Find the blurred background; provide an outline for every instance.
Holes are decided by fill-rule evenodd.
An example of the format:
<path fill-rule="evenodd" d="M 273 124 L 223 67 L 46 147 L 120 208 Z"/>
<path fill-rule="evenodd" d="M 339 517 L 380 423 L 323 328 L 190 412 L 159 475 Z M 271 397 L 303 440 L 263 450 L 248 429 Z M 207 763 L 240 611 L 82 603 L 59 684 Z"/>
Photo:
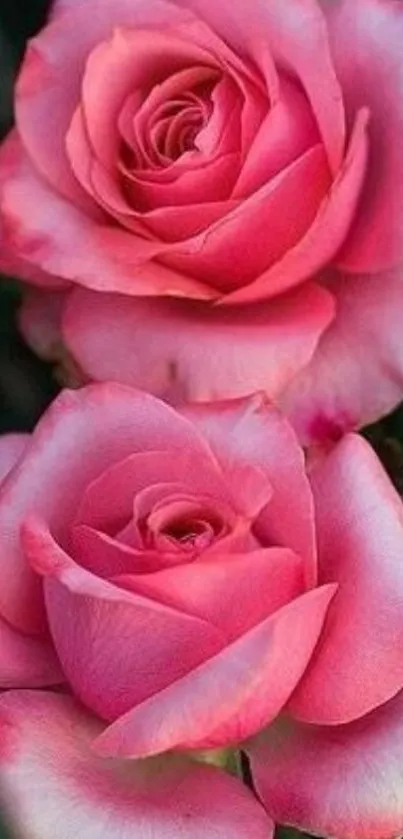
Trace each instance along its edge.
<path fill-rule="evenodd" d="M 18 333 L 17 316 L 21 290 L 14 278 L 0 276 L 0 434 L 12 430 L 31 430 L 46 406 L 56 394 L 59 388 L 53 375 L 52 367 L 41 362 L 26 348 Z M 26 42 L 45 22 L 52 0 L 0 0 L 0 138 L 4 137 L 13 122 L 12 91 L 14 82 L 24 51 Z M 401 408 L 383 422 L 373 426 L 365 432 L 378 452 L 399 491 L 403 494 L 403 409 Z M 303 836 L 294 831 L 280 830 L 275 839 L 296 839 Z M 0 839 L 12 839 L 9 832 L 0 820 Z"/>
<path fill-rule="evenodd" d="M 0 433 L 12 430 L 20 430 L 31 429 L 47 404 L 57 391 L 50 366 L 39 362 L 24 345 L 18 334 L 16 319 L 20 295 L 19 285 L 10 278 L 0 277 Z M 25 47 L 26 41 L 44 24 L 50 5 L 50 0 L 0 0 L 0 138 L 4 137 L 12 124 L 13 118 L 12 98 L 13 84 Z"/>

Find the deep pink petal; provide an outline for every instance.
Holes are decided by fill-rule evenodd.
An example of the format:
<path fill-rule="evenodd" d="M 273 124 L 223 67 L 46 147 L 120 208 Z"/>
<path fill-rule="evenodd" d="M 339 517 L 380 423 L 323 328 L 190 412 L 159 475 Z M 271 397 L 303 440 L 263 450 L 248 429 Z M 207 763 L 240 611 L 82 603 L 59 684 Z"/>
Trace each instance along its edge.
<path fill-rule="evenodd" d="M 311 226 L 331 183 L 323 146 L 318 144 L 307 151 L 224 217 L 194 239 L 172 248 L 161 257 L 166 264 L 198 278 L 202 282 L 207 282 L 224 294 L 241 288 L 242 299 L 255 299 L 259 296 L 244 289 L 245 284 L 250 284 L 263 272 L 267 270 L 295 246 Z M 291 284 L 288 279 L 277 283 L 273 291 L 283 291 Z M 228 299 L 236 299 L 234 294 Z"/>
<path fill-rule="evenodd" d="M 226 471 L 230 469 L 232 463 L 245 463 L 258 466 L 268 478 L 273 489 L 273 494 L 268 505 L 261 511 L 255 530 L 263 545 L 282 545 L 292 549 L 304 559 L 306 580 L 309 586 L 316 583 L 316 555 L 313 499 L 306 473 L 304 454 L 291 427 L 280 413 L 258 395 L 245 399 L 186 406 L 185 412 L 202 432 Z"/>
<path fill-rule="evenodd" d="M 346 236 L 356 212 L 359 197 L 367 168 L 368 156 L 368 112 L 363 110 L 358 115 L 344 162 L 340 170 L 306 234 L 276 263 L 268 270 L 264 272 L 252 283 L 232 293 L 223 299 L 223 303 L 242 303 L 266 298 L 277 294 L 311 276 L 336 255 Z"/>
<path fill-rule="evenodd" d="M 403 131 L 403 79 L 401 55 L 401 45 L 403 37 L 403 9 L 400 3 L 380 0 L 340 0 L 336 3 L 327 2 L 323 4 L 327 14 L 335 65 L 342 87 L 350 124 L 359 108 L 365 106 L 370 110 L 370 163 L 361 200 L 351 233 L 340 256 L 340 265 L 355 272 L 371 272 L 389 269 L 401 264 L 403 255 L 402 239 L 403 169 L 401 150 L 401 139 Z"/>
<path fill-rule="evenodd" d="M 23 454 L 26 448 L 30 438 L 30 434 L 18 433 L 9 433 L 0 436 L 0 484 Z"/>
<path fill-rule="evenodd" d="M 55 542 L 45 526 L 31 519 L 24 526 L 24 548 L 29 561 L 44 578 L 47 611 L 52 637 L 65 674 L 75 693 L 83 702 L 102 718 L 113 720 L 178 679 L 221 650 L 226 640 L 217 629 L 203 620 L 123 589 L 92 574 L 74 563 Z"/>
<path fill-rule="evenodd" d="M 281 83 L 278 99 L 273 103 L 246 153 L 246 159 L 236 183 L 233 194 L 237 196 L 249 195 L 261 186 L 318 142 L 318 133 L 309 103 L 301 90 L 292 82 L 284 78 Z"/>
<path fill-rule="evenodd" d="M 45 414 L 33 435 L 25 456 L 0 491 L 0 611 L 12 624 L 28 631 L 43 626 L 42 588 L 39 579 L 30 571 L 20 550 L 19 533 L 22 520 L 30 513 L 36 513 L 47 520 L 57 538 L 65 538 L 84 488 L 105 469 L 132 453 L 158 448 L 206 452 L 206 445 L 194 427 L 164 404 L 144 394 L 118 385 L 93 386 L 72 392 L 65 391 Z"/>
<path fill-rule="evenodd" d="M 212 748 L 240 742 L 266 725 L 278 714 L 303 672 L 317 642 L 326 612 L 335 590 L 335 586 L 327 586 L 308 593 L 290 603 L 184 677 L 130 711 L 110 726 L 98 740 L 99 750 L 104 756 L 146 756 L 173 749 L 194 748 Z"/>
<path fill-rule="evenodd" d="M 279 65 L 297 76 L 306 92 L 323 136 L 332 168 L 335 173 L 340 164 L 344 150 L 345 132 L 344 112 L 342 92 L 336 76 L 331 54 L 325 18 L 316 0 L 290 0 L 286 3 L 282 0 L 258 0 L 247 8 L 247 32 L 245 25 L 245 0 L 221 0 L 220 4 L 212 0 L 177 0 L 177 5 L 194 10 L 237 51 L 242 54 L 247 50 L 257 62 L 265 56 L 262 43 L 269 47 Z"/>
<path fill-rule="evenodd" d="M 291 296 L 252 307 L 220 309 L 192 302 L 165 300 L 127 300 L 122 296 L 100 295 L 79 291 L 70 296 L 63 323 L 63 332 L 67 346 L 88 375 L 97 380 L 117 379 L 146 389 L 172 401 L 185 400 L 205 400 L 245 395 L 256 390 L 264 390 L 272 398 L 276 397 L 296 374 L 311 358 L 320 335 L 333 316 L 331 296 L 312 284 L 307 284 Z"/>
<path fill-rule="evenodd" d="M 290 824 L 315 835 L 337 837 L 343 839 L 394 839 L 403 832 L 403 693 L 363 719 L 344 726 L 328 727 L 299 724 L 286 719 L 280 720 L 248 746 L 254 781 L 259 795 L 272 817 L 281 824 Z"/>
<path fill-rule="evenodd" d="M 116 583 L 126 585 L 130 590 L 191 615 L 197 616 L 211 623 L 224 633 L 229 642 L 234 640 L 302 593 L 304 589 L 303 569 L 301 560 L 289 550 L 280 548 L 268 548 L 241 554 L 220 555 L 219 548 L 209 558 L 201 556 L 198 560 L 174 568 L 140 576 L 127 576 L 125 580 L 116 577 Z"/>
<path fill-rule="evenodd" d="M 403 686 L 403 660 L 400 652 L 403 641 L 403 616 L 401 606 L 403 591 L 403 504 L 369 444 L 357 435 L 349 435 L 312 471 L 311 480 L 315 499 L 318 542 L 319 583 L 338 582 L 339 590 L 330 608 L 323 634 L 308 669 L 290 702 L 290 709 L 295 716 L 306 721 L 327 724 L 345 723 L 358 718 L 394 696 Z"/>
<path fill-rule="evenodd" d="M 313 357 L 305 369 L 299 373 L 281 398 L 281 404 L 304 442 L 338 439 L 344 431 L 362 427 L 388 413 L 401 401 L 403 389 L 403 332 L 401 326 L 401 314 L 403 303 L 403 276 L 401 268 L 389 273 L 357 276 L 336 272 L 324 281 L 336 300 L 336 317 L 323 335 Z"/>
<path fill-rule="evenodd" d="M 42 639 L 28 636 L 12 628 L 7 622 L 0 618 L 0 689 L 15 688 L 21 687 L 32 688 L 54 685 L 63 682 L 64 678 L 51 643 Z"/>
<path fill-rule="evenodd" d="M 90 750 L 93 739 L 102 729 L 101 724 L 70 697 L 41 692 L 13 691 L 0 697 L 0 775 L 3 805 L 8 821 L 22 839 L 35 836 L 41 839 L 73 839 L 86 836 L 96 839 L 180 839 L 205 839 L 210 836 L 219 839 L 271 839 L 273 831 L 272 823 L 254 797 L 238 780 L 215 768 L 180 757 L 169 756 L 152 761 L 135 763 L 103 761 Z"/>

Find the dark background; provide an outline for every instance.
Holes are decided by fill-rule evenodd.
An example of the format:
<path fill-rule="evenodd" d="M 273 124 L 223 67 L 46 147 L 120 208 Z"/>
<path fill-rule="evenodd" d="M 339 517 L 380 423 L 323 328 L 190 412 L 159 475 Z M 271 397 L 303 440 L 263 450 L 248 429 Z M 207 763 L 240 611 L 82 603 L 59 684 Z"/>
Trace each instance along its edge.
<path fill-rule="evenodd" d="M 0 277 L 0 434 L 12 430 L 30 430 L 58 389 L 50 365 L 43 364 L 25 347 L 19 336 L 16 321 L 21 291 L 14 279 Z M 45 22 L 49 9 L 51 0 L 0 0 L 0 138 L 6 134 L 12 124 L 12 95 L 13 83 L 24 51 L 25 43 Z M 390 417 L 365 432 L 377 450 L 398 488 L 403 492 L 403 450 L 401 446 L 403 439 L 403 410 L 399 409 Z M 284 830 L 279 832 L 278 839 L 295 839 L 302 834 Z M 11 839 L 4 827 L 0 824 L 0 839 Z"/>

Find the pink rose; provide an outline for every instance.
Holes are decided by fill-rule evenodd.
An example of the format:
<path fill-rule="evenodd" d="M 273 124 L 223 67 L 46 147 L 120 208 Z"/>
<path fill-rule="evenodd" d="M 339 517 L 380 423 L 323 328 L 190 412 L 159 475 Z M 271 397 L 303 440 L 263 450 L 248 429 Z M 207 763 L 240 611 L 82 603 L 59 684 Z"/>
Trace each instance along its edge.
<path fill-rule="evenodd" d="M 403 830 L 403 729 L 402 504 L 368 444 L 358 436 L 347 437 L 307 475 L 303 453 L 285 419 L 261 397 L 189 407 L 180 414 L 153 397 L 121 385 L 105 383 L 62 394 L 43 418 L 30 440 L 6 436 L 0 443 L 2 473 L 11 468 L 0 492 L 0 686 L 9 689 L 0 697 L 0 794 L 23 837 L 55 838 L 85 836 L 147 839 L 208 839 L 270 839 L 273 819 L 341 839 L 390 839 Z M 217 770 L 192 763 L 191 751 L 242 745 L 250 759 L 255 784 L 267 814 L 240 782 Z"/>
<path fill-rule="evenodd" d="M 302 437 L 338 437 L 343 429 L 358 426 L 392 409 L 403 392 L 403 343 L 400 316 L 403 300 L 401 272 L 403 255 L 402 71 L 403 5 L 389 0 L 177 0 L 56 0 L 52 19 L 30 45 L 16 89 L 17 128 L 3 146 L 0 165 L 2 188 L 3 263 L 36 285 L 66 290 L 61 327 L 63 339 L 88 378 L 114 379 L 146 388 L 174 402 L 241 396 L 259 388 L 285 407 Z M 24 330 L 38 334 L 32 306 Z"/>

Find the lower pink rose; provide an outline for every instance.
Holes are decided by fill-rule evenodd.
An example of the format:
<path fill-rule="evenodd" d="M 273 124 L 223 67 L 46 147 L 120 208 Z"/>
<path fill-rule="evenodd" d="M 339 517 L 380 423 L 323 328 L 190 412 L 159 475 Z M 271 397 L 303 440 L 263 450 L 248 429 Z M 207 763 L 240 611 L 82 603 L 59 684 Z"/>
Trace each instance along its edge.
<path fill-rule="evenodd" d="M 361 742 L 382 774 L 385 736 L 392 738 L 390 749 L 403 750 L 397 710 L 403 682 L 401 597 L 402 507 L 369 446 L 358 437 L 348 437 L 307 475 L 302 451 L 285 419 L 260 397 L 188 407 L 179 413 L 153 397 L 120 385 L 104 384 L 61 394 L 29 440 L 6 436 L 0 446 L 5 476 L 0 493 L 0 685 L 9 690 L 0 697 L 0 773 L 5 807 L 25 838 L 33 827 L 42 839 L 60 835 L 59 818 L 68 839 L 79 832 L 101 837 L 173 837 L 268 839 L 273 819 L 349 839 L 361 836 L 384 839 L 403 829 L 403 795 L 391 816 L 384 809 L 381 784 L 377 794 L 349 743 Z M 244 742 L 268 816 L 239 781 L 189 760 L 194 750 L 236 747 Z M 345 815 L 339 790 L 340 762 L 351 759 L 352 806 Z M 320 778 L 305 766 L 316 750 L 321 756 Z M 186 751 L 189 758 L 157 755 Z M 63 684 L 63 695 L 48 688 Z M 281 746 L 284 730 L 288 748 Z"/>

